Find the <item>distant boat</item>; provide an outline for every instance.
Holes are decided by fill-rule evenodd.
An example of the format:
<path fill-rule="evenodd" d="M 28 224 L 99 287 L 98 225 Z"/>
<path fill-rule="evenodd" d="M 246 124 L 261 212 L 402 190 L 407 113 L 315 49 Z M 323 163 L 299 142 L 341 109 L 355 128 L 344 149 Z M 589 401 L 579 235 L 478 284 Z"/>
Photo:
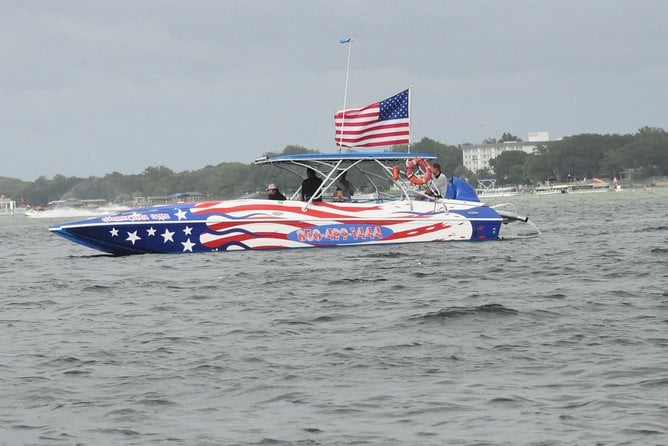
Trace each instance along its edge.
<path fill-rule="evenodd" d="M 555 185 L 551 184 L 549 180 L 542 183 L 539 183 L 539 185 L 533 189 L 532 193 L 538 195 L 561 194 L 566 194 L 569 190 L 569 185 Z"/>
<path fill-rule="evenodd" d="M 495 197 L 499 197 L 514 196 L 518 194 L 517 188 L 513 186 L 505 187 L 496 187 L 496 179 L 479 179 L 478 182 L 478 187 L 476 190 L 477 195 L 482 199 L 487 198 Z"/>
<path fill-rule="evenodd" d="M 0 195 L 0 214 L 9 215 L 14 215 L 14 214 L 16 207 L 16 202 L 13 200 L 2 195 L 1 197 Z"/>
<path fill-rule="evenodd" d="M 598 178 L 593 178 L 590 180 L 583 179 L 582 181 L 575 182 L 570 185 L 570 192 L 577 193 L 607 192 L 609 192 L 611 189 L 606 182 Z"/>
<path fill-rule="evenodd" d="M 582 193 L 603 192 L 609 192 L 611 189 L 606 182 L 597 178 L 594 178 L 588 181 L 587 179 L 581 181 L 573 182 L 566 184 L 551 184 L 549 180 L 543 183 L 539 183 L 539 185 L 533 189 L 533 193 L 541 195 L 550 194 Z"/>
<path fill-rule="evenodd" d="M 584 184 L 582 185 L 575 185 L 571 186 L 569 192 L 574 193 L 596 193 L 609 192 L 612 190 L 606 185 L 600 186 L 593 184 Z"/>

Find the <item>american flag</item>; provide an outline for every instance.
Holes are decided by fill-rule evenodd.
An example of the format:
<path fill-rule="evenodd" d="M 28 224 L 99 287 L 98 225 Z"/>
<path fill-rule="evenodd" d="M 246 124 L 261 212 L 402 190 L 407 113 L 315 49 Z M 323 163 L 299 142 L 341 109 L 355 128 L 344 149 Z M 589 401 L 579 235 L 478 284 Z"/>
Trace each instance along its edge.
<path fill-rule="evenodd" d="M 337 146 L 352 147 L 366 147 L 385 146 L 409 143 L 409 129 L 410 125 L 409 112 L 409 90 L 405 90 L 383 101 L 374 103 L 362 108 L 344 110 L 335 112 L 335 140 Z"/>

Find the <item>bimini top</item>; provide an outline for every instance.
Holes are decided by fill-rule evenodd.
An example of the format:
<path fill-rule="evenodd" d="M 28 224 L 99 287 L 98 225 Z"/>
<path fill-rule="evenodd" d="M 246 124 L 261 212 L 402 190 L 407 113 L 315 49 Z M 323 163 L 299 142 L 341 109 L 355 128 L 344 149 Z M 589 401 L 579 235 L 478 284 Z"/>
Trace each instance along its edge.
<path fill-rule="evenodd" d="M 416 158 L 425 161 L 437 159 L 435 155 L 428 153 L 414 152 L 344 152 L 342 153 L 313 153 L 284 155 L 272 157 L 260 157 L 255 160 L 256 165 L 270 164 L 292 173 L 301 179 L 305 178 L 304 173 L 311 169 L 320 175 L 321 181 L 320 185 L 307 202 L 306 207 L 315 199 L 320 199 L 327 189 L 334 190 L 336 183 L 346 172 L 355 171 L 358 178 L 365 177 L 367 185 L 375 192 L 374 196 L 380 197 L 382 191 L 389 189 L 388 181 L 395 184 L 406 198 L 410 200 L 409 194 L 421 193 L 406 179 L 399 176 L 400 169 L 399 165 L 406 165 L 407 170 L 410 162 L 415 169 Z M 298 190 L 291 198 L 297 200 Z M 424 170 L 428 164 L 416 168 Z"/>
<path fill-rule="evenodd" d="M 416 158 L 429 159 L 437 159 L 435 155 L 429 153 L 409 152 L 349 152 L 345 153 L 316 153 L 302 154 L 284 155 L 273 157 L 260 157 L 255 160 L 255 164 L 277 163 L 284 162 L 312 162 L 351 161 L 374 160 L 384 161 L 403 160 L 408 160 Z"/>

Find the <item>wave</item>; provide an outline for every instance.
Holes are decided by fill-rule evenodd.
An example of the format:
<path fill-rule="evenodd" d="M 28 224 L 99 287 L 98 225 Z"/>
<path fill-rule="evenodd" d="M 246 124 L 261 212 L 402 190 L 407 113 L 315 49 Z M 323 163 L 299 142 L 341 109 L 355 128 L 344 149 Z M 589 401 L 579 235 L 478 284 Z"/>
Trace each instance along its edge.
<path fill-rule="evenodd" d="M 430 312 L 420 315 L 413 316 L 409 319 L 426 322 L 439 321 L 449 319 L 483 315 L 484 316 L 512 316 L 520 313 L 516 310 L 512 309 L 499 304 L 485 304 L 480 306 L 468 307 L 455 307 L 447 308 L 434 312 Z"/>
<path fill-rule="evenodd" d="M 655 231 L 661 231 L 668 230 L 668 225 L 661 225 L 659 226 L 635 229 L 633 232 L 636 233 L 641 233 Z"/>

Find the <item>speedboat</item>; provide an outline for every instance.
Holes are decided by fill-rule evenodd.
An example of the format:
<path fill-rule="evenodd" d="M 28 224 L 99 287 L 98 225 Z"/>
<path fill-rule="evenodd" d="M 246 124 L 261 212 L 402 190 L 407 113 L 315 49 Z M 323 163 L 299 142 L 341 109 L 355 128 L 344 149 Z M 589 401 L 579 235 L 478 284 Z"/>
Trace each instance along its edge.
<path fill-rule="evenodd" d="M 114 255 L 154 253 L 184 253 L 294 248 L 328 247 L 450 241 L 483 241 L 499 239 L 501 224 L 513 221 L 527 222 L 528 218 L 514 212 L 481 203 L 471 185 L 461 178 L 449 178 L 446 191 L 432 190 L 430 163 L 437 157 L 427 153 L 393 152 L 352 152 L 348 153 L 316 153 L 257 158 L 255 165 L 274 165 L 304 178 L 307 169 L 313 169 L 323 182 L 308 200 L 302 200 L 299 188 L 285 200 L 256 199 L 252 198 L 163 205 L 139 208 L 52 226 L 50 231 L 77 243 Z M 344 175 L 367 181 L 363 194 L 355 195 L 343 202 L 330 200 L 336 183 Z"/>

